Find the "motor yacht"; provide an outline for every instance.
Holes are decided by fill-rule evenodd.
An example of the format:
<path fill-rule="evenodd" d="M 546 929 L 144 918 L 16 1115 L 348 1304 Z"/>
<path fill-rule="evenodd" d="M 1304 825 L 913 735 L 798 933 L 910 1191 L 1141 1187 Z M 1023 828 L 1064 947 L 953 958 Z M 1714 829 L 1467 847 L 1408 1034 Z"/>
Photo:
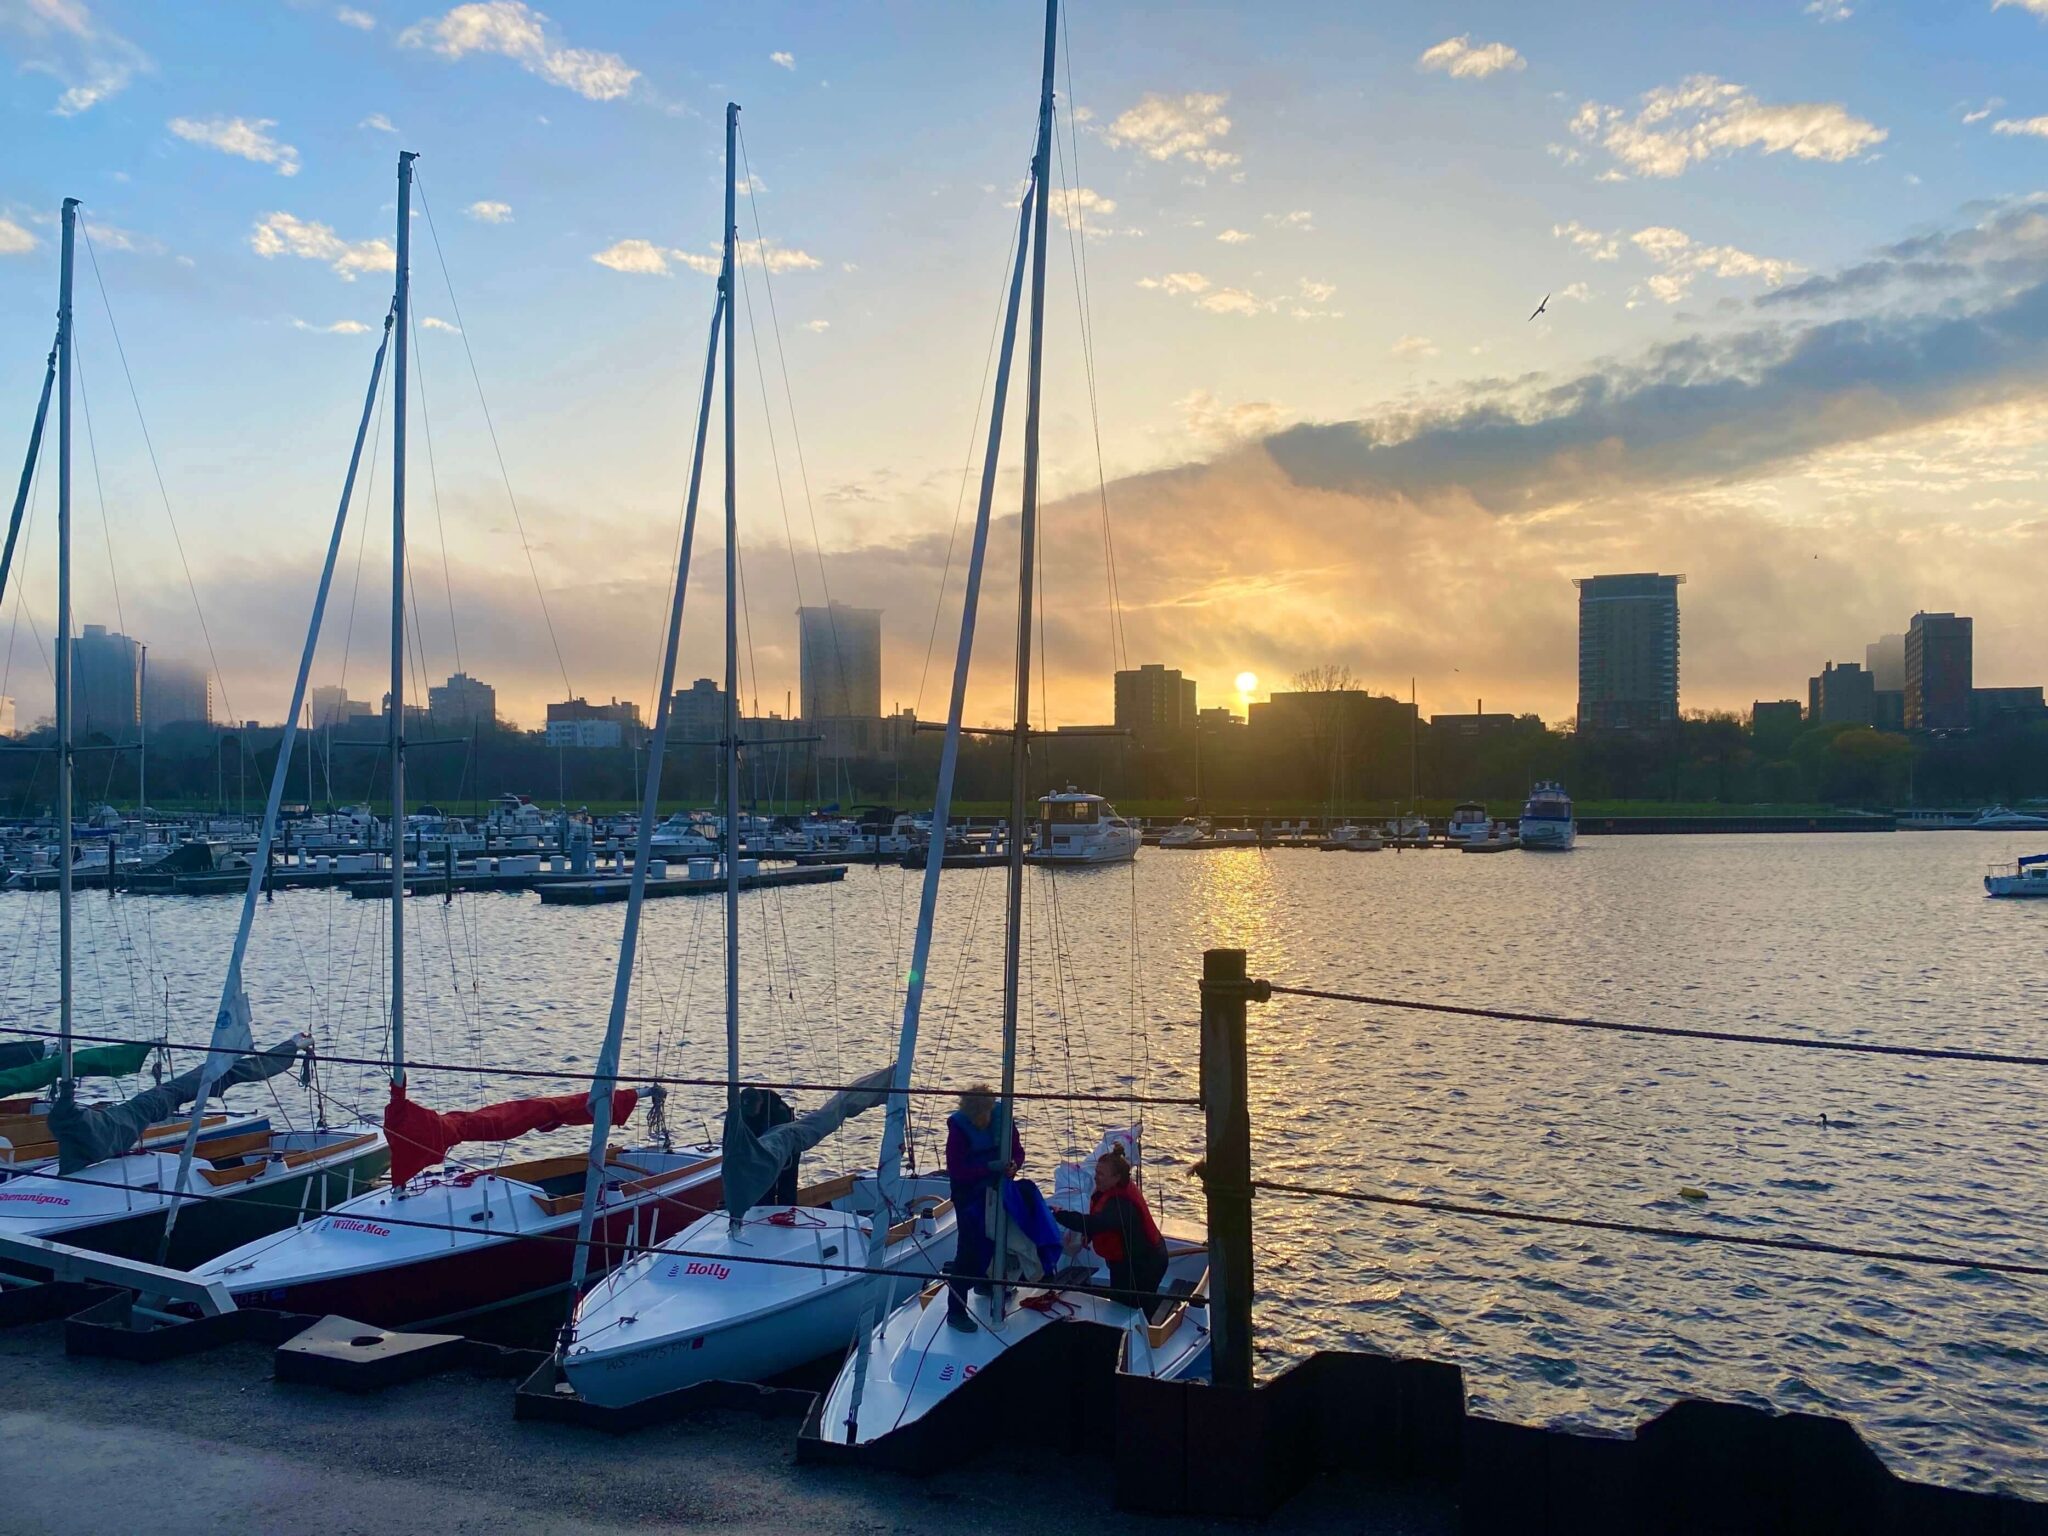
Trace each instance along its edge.
<path fill-rule="evenodd" d="M 1070 785 L 1067 789 L 1040 797 L 1040 812 L 1036 842 L 1028 857 L 1032 863 L 1059 865 L 1092 865 L 1125 861 L 1134 858 L 1143 840 L 1137 824 L 1119 815 L 1103 796 L 1082 792 Z"/>
<path fill-rule="evenodd" d="M 1553 781 L 1542 781 L 1535 785 L 1523 809 L 1519 824 L 1519 845 L 1526 849 L 1551 850 L 1568 850 L 1574 845 L 1576 833 L 1572 801 L 1560 783 Z"/>
<path fill-rule="evenodd" d="M 1194 817 L 1185 817 L 1159 837 L 1158 846 L 1165 848 L 1195 848 L 1206 846 L 1212 835 L 1211 825 L 1206 818 Z"/>

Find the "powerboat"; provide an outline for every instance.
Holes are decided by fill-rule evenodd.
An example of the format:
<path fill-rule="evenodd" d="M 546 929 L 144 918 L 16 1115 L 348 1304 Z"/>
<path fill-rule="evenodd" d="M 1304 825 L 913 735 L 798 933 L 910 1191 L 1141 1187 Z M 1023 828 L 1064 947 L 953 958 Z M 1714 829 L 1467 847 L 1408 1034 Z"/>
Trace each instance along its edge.
<path fill-rule="evenodd" d="M 1127 861 L 1134 858 L 1143 840 L 1138 824 L 1120 816 L 1103 796 L 1082 792 L 1070 785 L 1066 790 L 1041 796 L 1037 841 L 1027 858 L 1034 863 L 1053 865 L 1094 865 Z"/>
<path fill-rule="evenodd" d="M 1432 831 L 1428 818 L 1415 814 L 1395 818 L 1387 825 L 1385 837 L 1394 847 L 1427 847 L 1431 845 Z"/>
<path fill-rule="evenodd" d="M 2000 804 L 1982 809 L 1975 819 L 1967 824 L 1970 830 L 2035 830 L 2048 829 L 2048 816 L 2018 812 Z"/>
<path fill-rule="evenodd" d="M 1320 845 L 1322 851 L 1380 851 L 1384 845 L 1383 838 L 1371 828 L 1353 823 L 1346 823 L 1333 829 Z"/>
<path fill-rule="evenodd" d="M 1258 828 L 1245 826 L 1214 828 L 1209 846 L 1220 847 L 1247 847 L 1256 848 L 1262 846 L 1261 835 Z"/>
<path fill-rule="evenodd" d="M 2048 898 L 2048 853 L 2021 856 L 2013 865 L 1995 868 L 1983 878 L 1987 896 L 2017 898 Z"/>
<path fill-rule="evenodd" d="M 1158 846 L 1165 848 L 1197 848 L 1206 846 L 1212 835 L 1211 825 L 1206 818 L 1187 817 L 1182 819 L 1159 837 Z"/>
<path fill-rule="evenodd" d="M 1519 845 L 1526 849 L 1569 851 L 1575 843 L 1576 829 L 1571 799 L 1559 782 L 1542 780 L 1534 786 L 1524 806 L 1519 823 Z"/>
<path fill-rule="evenodd" d="M 1447 826 L 1447 837 L 1453 844 L 1490 839 L 1493 834 L 1493 822 L 1486 807 L 1479 802 L 1462 802 L 1454 808 Z"/>

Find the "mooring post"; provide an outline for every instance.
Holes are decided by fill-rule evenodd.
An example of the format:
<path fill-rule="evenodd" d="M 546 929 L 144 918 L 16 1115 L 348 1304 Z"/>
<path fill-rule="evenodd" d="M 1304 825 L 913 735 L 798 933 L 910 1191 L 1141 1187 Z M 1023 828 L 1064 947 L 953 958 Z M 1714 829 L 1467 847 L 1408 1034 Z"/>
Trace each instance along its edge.
<path fill-rule="evenodd" d="M 1207 1202 L 1213 1383 L 1250 1389 L 1253 1379 L 1251 1312 L 1254 1286 L 1251 1193 L 1251 1153 L 1248 1102 L 1247 1002 L 1271 996 L 1267 982 L 1248 980 L 1245 951 L 1235 949 L 1205 950 L 1201 992 L 1201 1097 L 1206 1116 L 1206 1149 L 1203 1173 Z"/>

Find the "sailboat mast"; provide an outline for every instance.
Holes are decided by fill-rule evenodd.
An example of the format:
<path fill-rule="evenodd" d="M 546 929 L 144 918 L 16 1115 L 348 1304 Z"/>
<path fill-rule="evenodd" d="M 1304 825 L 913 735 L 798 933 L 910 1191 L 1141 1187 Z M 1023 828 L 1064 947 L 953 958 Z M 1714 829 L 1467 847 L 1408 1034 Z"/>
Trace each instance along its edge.
<path fill-rule="evenodd" d="M 62 205 L 59 326 L 58 331 L 59 402 L 58 417 L 58 558 L 56 700 L 58 743 L 56 814 L 58 820 L 60 1008 L 60 1097 L 69 1093 L 73 1075 L 72 795 L 73 778 L 71 562 L 71 378 L 73 347 L 73 269 L 77 198 L 66 198 Z"/>
<path fill-rule="evenodd" d="M 736 189 L 735 174 L 738 103 L 729 103 L 726 112 L 724 246 L 721 292 L 725 311 L 723 400 L 724 469 L 726 738 L 724 764 L 725 982 L 728 1125 L 737 1117 L 739 1100 L 739 827 L 738 582 L 736 476 L 736 404 L 735 387 Z"/>
<path fill-rule="evenodd" d="M 46 362 L 46 372 L 10 517 L 4 550 L 0 550 L 0 600 L 4 598 L 29 495 L 32 489 L 58 364 L 57 350 L 54 344 Z"/>
<path fill-rule="evenodd" d="M 394 299 L 393 406 L 394 430 L 390 711 L 391 809 L 388 839 L 391 854 L 390 971 L 390 1030 L 393 1086 L 405 1085 L 404 1002 L 405 793 L 404 766 L 405 574 L 406 570 L 405 499 L 409 301 L 409 214 L 415 152 L 399 153 L 396 231 L 396 275 Z"/>
<path fill-rule="evenodd" d="M 1037 533 L 1049 181 L 1058 9 L 1058 0 L 1047 0 L 1039 120 L 1031 180 L 1037 193 L 1032 213 L 1030 323 L 1027 358 L 1027 407 L 1024 431 L 1014 723 L 1011 741 L 1012 771 L 1000 1100 L 995 1124 L 998 1162 L 1007 1163 L 1010 1151 L 1019 1021 L 1022 921 L 1028 796 L 1032 619 Z M 994 1231 L 997 1272 L 1003 1271 L 1008 1231 L 1007 1212 L 999 1202 Z M 945 829 L 934 824 L 933 837 L 943 837 Z"/>

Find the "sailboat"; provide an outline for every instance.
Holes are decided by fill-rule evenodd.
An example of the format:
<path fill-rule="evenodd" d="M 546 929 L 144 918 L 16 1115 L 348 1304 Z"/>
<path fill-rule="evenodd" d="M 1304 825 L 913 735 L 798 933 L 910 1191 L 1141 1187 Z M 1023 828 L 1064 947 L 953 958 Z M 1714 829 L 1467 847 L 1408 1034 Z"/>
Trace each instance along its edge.
<path fill-rule="evenodd" d="M 957 1326 L 944 1299 L 947 1285 L 935 1282 L 887 1311 L 878 1324 L 864 1324 L 851 1355 L 806 1425 L 805 1434 L 844 1444 L 865 1444 L 921 1419 L 1012 1348 L 1044 1329 L 1079 1320 L 1104 1325 L 1123 1334 L 1122 1369 L 1165 1380 L 1202 1374 L 1209 1357 L 1208 1328 L 1189 1303 L 1206 1291 L 1206 1249 L 1201 1241 L 1167 1236 L 1168 1267 L 1162 1285 L 1184 1299 L 1155 1309 L 1127 1304 L 1095 1290 L 1107 1281 L 1107 1269 L 1088 1250 L 1056 1276 L 1047 1276 L 1032 1244 L 1013 1228 L 1007 1199 L 992 1200 L 993 1282 L 967 1303 L 969 1326 Z M 1015 339 L 1023 260 L 1031 259 L 1031 304 L 1021 518 L 1010 825 L 1025 826 L 1030 730 L 1029 710 L 1043 362 L 1044 297 L 1058 0 L 1047 0 L 1037 140 L 1020 218 L 1018 253 L 997 377 L 1000 400 Z M 994 1145 L 1011 1146 L 1018 1036 L 1025 852 L 1022 838 L 1012 840 L 1008 867 L 1001 1089 L 993 1122 Z M 981 555 L 985 545 L 1001 420 L 992 416 L 955 688 L 963 687 Z M 1078 1167 L 1055 1188 L 1054 1205 L 1081 1206 L 1086 1198 Z M 1134 1128 L 1105 1135 L 1102 1151 L 1114 1144 L 1135 1151 Z M 899 1154 L 900 1140 L 885 1135 L 885 1159 Z M 886 1299 L 871 1290 L 877 1309 Z"/>
<path fill-rule="evenodd" d="M 807 1115 L 770 1125 L 788 1111 L 771 1093 L 739 1089 L 738 940 L 738 787 L 736 518 L 732 295 L 736 278 L 734 143 L 739 107 L 728 104 L 724 251 L 683 542 L 645 806 L 638 878 L 668 726 L 667 715 L 722 317 L 726 350 L 726 719 L 724 731 L 728 1102 L 724 1139 L 724 1207 L 618 1268 L 581 1299 L 562 1340 L 560 1368 L 583 1399 L 601 1406 L 624 1406 L 707 1380 L 762 1381 L 846 1346 L 858 1329 L 867 1292 L 859 1259 L 883 1233 L 880 1262 L 907 1294 L 952 1258 L 954 1223 L 943 1179 L 901 1181 L 846 1175 L 797 1188 L 798 1160 L 851 1117 L 885 1101 L 900 1105 L 897 1064 L 871 1073 Z M 934 825 L 946 815 L 959 724 L 957 692 Z M 926 887 L 935 892 L 945 841 L 937 838 L 927 853 Z M 630 972 L 622 962 L 615 991 L 614 1021 L 620 1024 Z"/>
<path fill-rule="evenodd" d="M 453 1321 L 564 1290 L 585 1251 L 568 1242 L 583 1210 L 584 1159 L 572 1155 L 473 1167 L 448 1156 L 464 1142 L 503 1142 L 528 1133 L 592 1123 L 592 1099 L 580 1093 L 509 1100 L 464 1112 L 438 1112 L 410 1100 L 406 1081 L 404 963 L 406 869 L 400 847 L 391 856 L 390 1088 L 383 1129 L 390 1142 L 391 1179 L 285 1231 L 220 1254 L 196 1273 L 225 1283 L 238 1302 L 337 1315 L 378 1327 Z M 718 1198 L 719 1156 L 713 1146 L 674 1148 L 663 1144 L 606 1153 L 603 1220 L 595 1242 L 602 1266 L 698 1213 Z M 390 827 L 405 827 L 405 445 L 412 152 L 401 152 L 398 163 L 396 283 L 385 335 L 395 339 L 393 381 L 393 551 Z M 636 1090 L 619 1089 L 607 1095 L 604 1108 L 613 1121 L 623 1121 L 639 1102 Z"/>
<path fill-rule="evenodd" d="M 78 1053 L 73 1048 L 72 888 L 72 740 L 70 527 L 72 302 L 77 199 L 63 201 L 57 360 L 58 406 L 58 636 L 56 682 L 60 1006 L 55 1097 L 44 1120 L 55 1158 L 0 1185 L 0 1235 L 37 1237 L 109 1254 L 183 1267 L 324 1207 L 381 1175 L 388 1157 L 383 1136 L 372 1126 L 275 1130 L 266 1120 L 232 1124 L 203 1113 L 207 1101 L 239 1084 L 263 1081 L 288 1071 L 311 1041 L 296 1033 L 266 1052 L 255 1053 L 240 971 L 261 878 L 252 872 L 210 1048 L 202 1065 L 115 1104 L 81 1104 L 76 1091 Z M 266 863 L 291 741 L 289 726 L 259 850 Z M 151 1131 L 194 1104 L 176 1154 Z M 320 591 L 324 599 L 339 548 L 338 526 Z"/>

